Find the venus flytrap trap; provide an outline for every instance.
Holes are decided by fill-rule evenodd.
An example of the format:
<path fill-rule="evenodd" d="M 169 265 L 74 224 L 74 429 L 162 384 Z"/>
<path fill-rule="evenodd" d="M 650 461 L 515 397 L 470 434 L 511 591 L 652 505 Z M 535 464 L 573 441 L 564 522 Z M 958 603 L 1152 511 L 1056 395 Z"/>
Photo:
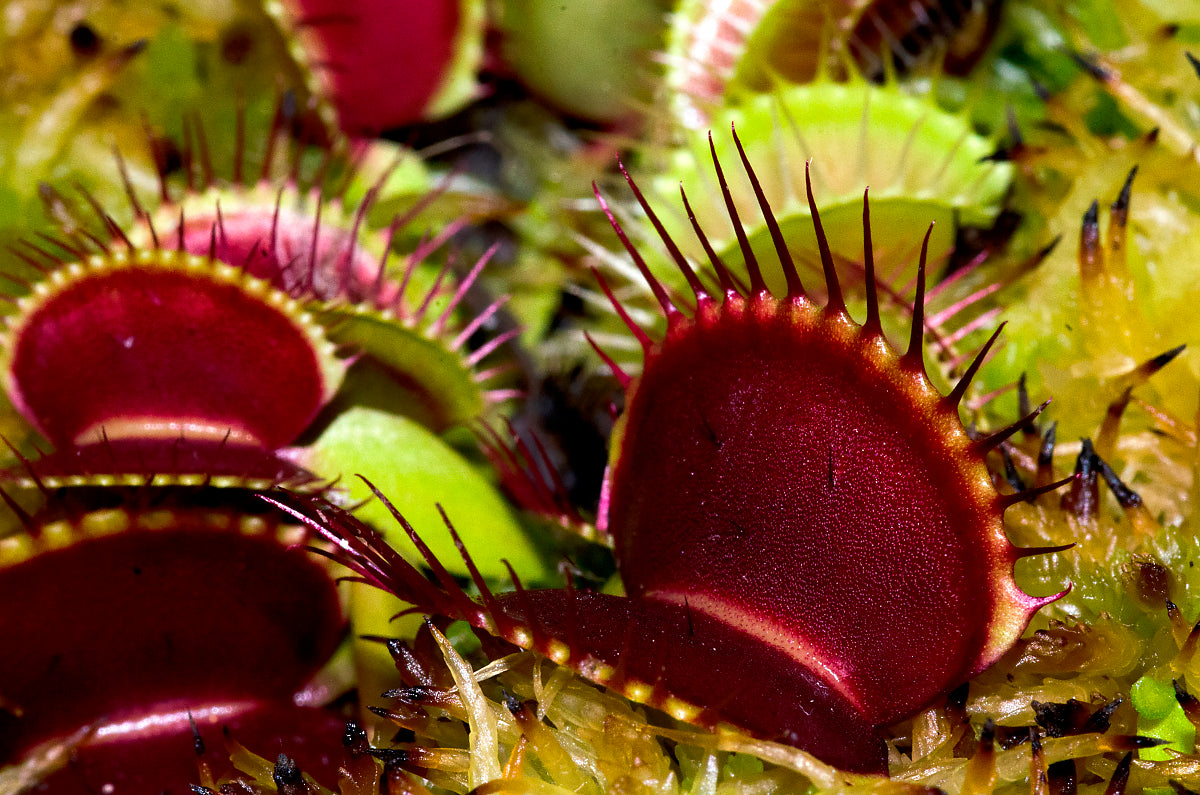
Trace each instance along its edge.
<path fill-rule="evenodd" d="M 788 290 L 782 298 L 771 294 L 744 231 L 714 148 L 711 155 L 750 277 L 741 287 L 719 257 L 711 261 L 720 289 L 711 293 L 665 232 L 662 239 L 694 294 L 694 304 L 670 297 L 611 215 L 614 228 L 651 287 L 667 319 L 666 337 L 656 342 L 630 321 L 647 359 L 637 378 L 618 371 L 627 404 L 614 437 L 598 528 L 612 539 L 626 597 L 574 589 L 492 592 L 448 521 L 481 600 L 472 602 L 427 547 L 422 550 L 436 585 L 382 544 L 374 530 L 334 506 L 298 496 L 273 501 L 328 538 L 361 581 L 390 591 L 424 611 L 467 622 L 523 648 L 532 648 L 600 683 L 690 723 L 713 727 L 731 725 L 761 738 L 784 742 L 850 772 L 885 774 L 888 760 L 879 728 L 902 718 L 993 662 L 1014 643 L 1035 611 L 1059 597 L 1033 598 L 1016 588 L 1011 569 L 1019 558 L 1057 549 L 1016 549 L 1004 537 L 1003 509 L 1063 484 L 1002 496 L 991 484 L 983 457 L 1041 411 L 989 437 L 971 440 L 961 426 L 957 408 L 991 341 L 948 397 L 935 393 L 924 372 L 922 328 L 924 257 L 918 278 L 917 311 L 906 354 L 893 353 L 880 329 L 867 208 L 863 209 L 869 312 L 862 327 L 850 318 L 809 187 L 828 296 L 824 308 L 809 299 L 746 154 L 738 147 L 780 260 Z M 912 610 L 903 636 L 875 631 L 887 611 Z M 400 519 L 415 544 L 418 535 Z"/>
<path fill-rule="evenodd" d="M 195 117 L 186 122 L 176 174 L 164 166 L 163 143 L 151 137 L 146 143 L 160 165 L 154 190 L 147 191 L 130 179 L 123 156 L 116 158 L 127 200 L 110 208 L 85 190 L 65 193 L 45 187 L 48 208 L 63 228 L 60 235 L 21 242 L 17 256 L 27 264 L 34 284 L 49 268 L 61 282 L 71 259 L 173 249 L 175 258 L 212 259 L 227 273 L 263 280 L 276 291 L 272 300 L 300 311 L 327 353 L 338 350 L 340 391 L 330 390 L 319 400 L 322 413 L 266 445 L 272 451 L 297 440 L 303 430 L 311 438 L 343 407 L 359 402 L 409 416 L 439 431 L 477 420 L 512 393 L 492 384 L 504 373 L 493 352 L 509 338 L 504 335 L 467 351 L 467 344 L 503 305 L 502 297 L 464 321 L 460 305 L 492 257 L 488 251 L 460 275 L 454 275 L 443 246 L 464 222 L 448 222 L 436 235 L 417 238 L 408 227 L 443 196 L 444 189 L 430 190 L 426 170 L 408 167 L 418 156 L 383 144 L 336 141 L 315 148 L 293 138 L 294 97 L 282 96 L 266 128 L 246 130 L 252 121 L 240 114 L 236 120 L 236 145 L 227 162 L 217 159 L 207 143 L 212 133 Z M 407 194 L 416 194 L 406 212 L 380 230 L 373 216 L 381 201 L 393 206 Z M 132 218 L 126 225 L 114 218 Z"/>
<path fill-rule="evenodd" d="M 986 242 L 987 231 L 1003 217 L 1014 176 L 1012 165 L 996 158 L 997 140 L 975 132 L 966 112 L 950 113 L 938 107 L 929 97 L 913 95 L 894 82 L 879 87 L 859 78 L 839 83 L 824 77 L 809 85 L 789 86 L 713 112 L 713 117 L 737 130 L 752 158 L 776 165 L 761 172 L 760 181 L 792 258 L 819 297 L 823 268 L 806 195 L 804 164 L 811 162 L 813 194 L 822 210 L 822 223 L 848 307 L 857 312 L 866 312 L 865 268 L 859 207 L 863 185 L 871 186 L 873 257 L 883 263 L 876 284 L 883 328 L 890 334 L 906 334 L 915 310 L 912 299 L 920 247 L 910 230 L 915 220 L 934 224 L 927 255 L 932 276 L 924 320 L 931 343 L 931 376 L 940 389 L 950 389 L 986 336 L 980 333 L 1002 313 L 987 297 L 1039 265 L 1052 246 L 1019 259 L 996 256 L 1003 242 Z M 652 195 L 660 195 L 660 222 L 689 256 L 702 260 L 709 255 L 689 232 L 691 214 L 706 230 L 711 247 L 743 281 L 747 270 L 737 237 L 731 233 L 715 179 L 705 166 L 709 156 L 703 136 L 689 136 L 686 144 L 664 151 L 651 149 L 651 162 L 662 162 L 666 173 L 655 180 Z M 771 233 L 749 183 L 735 177 L 730 188 L 751 248 L 760 263 L 768 287 L 784 290 L 782 267 L 778 265 Z M 657 279 L 679 289 L 685 284 L 670 259 L 647 247 L 646 258 Z M 653 239 L 656 233 L 640 213 L 614 208 L 635 240 Z M 635 371 L 638 365 L 611 334 L 604 333 L 616 360 Z M 631 315 L 654 305 L 647 292 L 638 301 L 623 293 Z M 700 185 L 682 207 L 676 198 L 679 183 Z M 719 135 L 714 142 L 720 157 L 732 157 L 733 147 Z M 972 248 L 959 242 L 981 232 L 986 241 Z M 616 258 L 604 255 L 604 261 L 627 273 Z"/>
<path fill-rule="evenodd" d="M 628 0 L 602 8 L 584 5 L 564 5 L 542 0 L 503 0 L 496 10 L 501 55 L 517 77 L 544 101 L 570 115 L 628 131 L 637 130 L 657 81 L 653 54 L 661 48 L 670 3 L 660 0 Z M 604 44 L 582 50 L 570 44 L 582 37 Z"/>
<path fill-rule="evenodd" d="M 831 79 L 836 82 L 863 78 L 880 84 L 899 76 L 945 82 L 949 76 L 965 77 L 988 55 L 1005 4 L 1000 2 L 893 2 L 889 0 L 861 0 L 833 2 L 807 2 L 792 0 L 755 0 L 751 2 L 719 3 L 685 0 L 674 11 L 664 60 L 664 95 L 680 124 L 691 131 L 711 126 L 717 109 L 741 105 L 758 96 Z"/>
<path fill-rule="evenodd" d="M 0 620 L 4 636 L 21 654 L 6 654 L 0 666 L 6 704 L 0 719 L 0 746 L 5 765 L 39 765 L 49 750 L 67 744 L 31 777 L 47 791 L 73 792 L 80 776 L 101 778 L 123 788 L 163 785 L 194 774 L 193 725 L 212 742 L 224 724 L 250 741 L 295 743 L 297 737 L 314 747 L 336 743 L 341 721 L 319 706 L 338 677 L 320 671 L 340 643 L 345 621 L 328 568 L 292 549 L 306 534 L 245 502 L 248 491 L 227 486 L 214 508 L 212 489 L 102 488 L 113 508 L 89 509 L 79 493 L 52 498 L 36 515 L 20 514 L 26 530 L 0 541 L 0 590 L 7 605 L 29 600 L 30 610 L 7 609 Z M 281 601 L 278 593 L 295 587 L 303 593 Z"/>
<path fill-rule="evenodd" d="M 384 130 L 447 115 L 465 106 L 479 91 L 475 78 L 483 53 L 484 7 L 479 0 L 426 0 L 400 3 L 357 0 L 349 3 L 320 0 L 267 0 L 263 5 L 290 42 L 290 51 L 311 91 L 322 103 L 321 114 L 333 128 L 355 137 L 374 137 Z"/>
<path fill-rule="evenodd" d="M 850 294 L 861 295 L 864 275 L 858 203 L 865 185 L 871 188 L 874 255 L 887 265 L 880 278 L 899 287 L 908 284 L 916 270 L 916 245 L 910 230 L 915 222 L 935 224 L 929 247 L 930 262 L 940 265 L 952 249 L 960 226 L 988 227 L 996 219 L 1014 174 L 1010 164 L 991 160 L 997 143 L 974 132 L 966 116 L 944 112 L 928 99 L 908 95 L 897 85 L 876 86 L 859 79 L 844 84 L 823 80 L 809 85 L 788 87 L 714 113 L 713 129 L 735 126 L 753 160 L 773 165 L 761 171 L 762 186 L 801 274 L 811 279 L 821 274 L 820 255 L 805 194 L 804 164 L 811 160 L 813 192 L 822 211 L 822 221 L 841 279 Z M 736 240 L 729 235 L 717 186 L 706 165 L 708 153 L 703 137 L 692 135 L 690 144 L 672 153 L 667 173 L 655 180 L 656 193 L 674 197 L 680 182 L 694 186 L 692 207 L 700 224 L 711 234 L 714 247 L 741 276 L 745 268 Z M 747 184 L 738 182 L 732 190 L 753 251 L 764 264 L 764 279 L 773 290 L 783 289 L 782 271 L 770 255 L 773 247 L 763 214 Z M 674 201 L 662 215 L 669 231 L 678 238 L 689 223 Z M 719 136 L 716 150 L 724 159 L 733 156 L 733 148 Z M 692 255 L 703 260 L 703 250 L 689 240 L 679 243 Z"/>

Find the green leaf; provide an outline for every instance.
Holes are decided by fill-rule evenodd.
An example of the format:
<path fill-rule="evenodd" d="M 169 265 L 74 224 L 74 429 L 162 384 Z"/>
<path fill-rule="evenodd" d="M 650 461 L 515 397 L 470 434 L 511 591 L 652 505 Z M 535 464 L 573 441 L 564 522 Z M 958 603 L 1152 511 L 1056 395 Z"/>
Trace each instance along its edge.
<path fill-rule="evenodd" d="M 424 336 L 421 326 L 411 327 L 399 319 L 357 307 L 329 309 L 326 314 L 333 321 L 329 336 L 333 342 L 364 353 L 374 363 L 380 366 L 400 395 L 397 399 L 412 405 L 414 401 L 421 409 L 419 417 L 439 430 L 473 421 L 481 416 L 486 405 L 485 393 L 465 357 L 449 347 L 448 341 Z"/>
<path fill-rule="evenodd" d="M 391 545 L 415 563 L 421 561 L 417 551 L 384 504 L 374 498 L 357 474 L 369 479 L 407 519 L 436 556 L 453 573 L 465 576 L 468 572 L 436 508 L 441 504 L 485 578 L 496 581 L 508 580 L 508 572 L 502 561 L 507 560 L 524 582 L 546 581 L 552 572 L 495 488 L 467 461 L 437 436 L 414 419 L 356 406 L 335 419 L 308 450 L 304 464 L 325 478 L 341 477 L 340 486 L 349 492 L 351 500 L 366 502 L 354 513 L 383 532 Z"/>

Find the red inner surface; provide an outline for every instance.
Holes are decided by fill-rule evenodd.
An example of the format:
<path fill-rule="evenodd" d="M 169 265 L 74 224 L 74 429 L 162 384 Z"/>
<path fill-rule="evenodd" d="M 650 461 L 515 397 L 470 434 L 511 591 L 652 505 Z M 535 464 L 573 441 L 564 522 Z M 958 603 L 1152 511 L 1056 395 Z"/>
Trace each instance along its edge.
<path fill-rule="evenodd" d="M 286 0 L 286 4 L 300 25 L 299 35 L 307 45 L 309 61 L 329 88 L 343 130 L 352 134 L 373 134 L 380 130 L 421 121 L 428 104 L 439 88 L 456 49 L 461 0 Z"/>
<path fill-rule="evenodd" d="M 311 342 L 288 317 L 235 285 L 220 283 L 205 275 L 159 268 L 124 267 L 89 276 L 64 287 L 27 318 L 14 345 L 12 364 L 15 403 L 57 446 L 70 445 L 80 433 L 104 424 L 146 418 L 162 422 L 197 423 L 219 429 L 230 428 L 250 435 L 259 445 L 273 449 L 290 443 L 311 421 L 324 402 L 324 378 Z"/>
<path fill-rule="evenodd" d="M 327 788 L 334 788 L 338 780 L 337 768 L 344 760 L 342 741 L 346 719 L 326 710 L 298 707 L 285 703 L 260 704 L 230 716 L 196 716 L 197 728 L 206 749 L 202 758 L 196 754 L 191 726 L 185 719 L 155 729 L 147 734 L 85 744 L 74 752 L 65 766 L 44 779 L 33 791 L 41 795 L 94 795 L 109 792 L 118 795 L 193 795 L 189 785 L 200 783 L 199 766 L 203 760 L 217 780 L 234 773 L 223 730 L 248 750 L 274 763 L 281 752 L 297 763 L 301 772 L 312 776 Z"/>
<path fill-rule="evenodd" d="M 114 721 L 129 716 L 244 700 L 287 700 L 321 667 L 341 640 L 343 623 L 335 586 L 321 564 L 301 549 L 287 550 L 269 535 L 248 537 L 234 531 L 208 528 L 179 512 L 172 529 L 128 531 L 118 535 L 84 540 L 0 571 L 0 627 L 5 649 L 0 656 L 0 706 L 0 744 L 0 764 L 11 761 L 33 744 L 98 720 Z"/>
<path fill-rule="evenodd" d="M 994 605 L 985 533 L 998 529 L 999 517 L 968 499 L 960 472 L 936 438 L 939 433 L 927 417 L 930 409 L 887 387 L 860 354 L 789 319 L 786 310 L 778 318 L 754 321 L 723 311 L 690 329 L 672 331 L 659 354 L 650 357 L 626 411 L 627 425 L 614 471 L 609 519 L 622 575 L 630 594 L 691 602 L 693 612 L 707 608 L 726 619 L 776 627 L 763 631 L 771 643 L 806 643 L 836 676 L 869 720 L 880 725 L 904 717 L 961 680 L 977 656 Z"/>
<path fill-rule="evenodd" d="M 531 626 L 536 640 L 539 632 L 569 644 L 572 654 L 571 664 L 577 664 L 584 651 L 620 672 L 608 684 L 619 689 L 624 683 L 622 677 L 656 687 L 653 705 L 660 706 L 667 695 L 707 708 L 701 721 L 713 725 L 725 721 L 762 738 L 793 745 L 843 769 L 862 773 L 887 774 L 885 744 L 859 711 L 805 667 L 796 665 L 774 648 L 755 643 L 723 623 L 687 610 L 684 606 L 594 593 L 557 590 L 509 594 L 500 597 L 506 616 Z"/>

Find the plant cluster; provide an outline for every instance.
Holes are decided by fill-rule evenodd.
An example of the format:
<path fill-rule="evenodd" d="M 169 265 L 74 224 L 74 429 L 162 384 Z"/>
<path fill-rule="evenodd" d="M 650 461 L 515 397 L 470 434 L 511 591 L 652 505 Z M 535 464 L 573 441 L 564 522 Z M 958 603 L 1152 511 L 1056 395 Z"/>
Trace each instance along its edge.
<path fill-rule="evenodd" d="M 626 0 L 600 4 L 507 0 L 215 0 L 200 4 L 9 0 L 0 28 L 0 500 L 0 793 L 381 793 L 1188 792 L 1200 790 L 1200 591 L 1197 558 L 1200 367 L 1194 353 L 1200 166 L 1200 9 L 1141 0 L 894 2 L 890 0 Z"/>

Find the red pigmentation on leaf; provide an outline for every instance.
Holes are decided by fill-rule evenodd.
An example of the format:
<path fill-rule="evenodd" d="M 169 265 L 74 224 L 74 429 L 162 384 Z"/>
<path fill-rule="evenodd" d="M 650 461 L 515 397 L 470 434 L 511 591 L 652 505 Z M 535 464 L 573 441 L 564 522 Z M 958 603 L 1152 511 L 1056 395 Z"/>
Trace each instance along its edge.
<path fill-rule="evenodd" d="M 337 388 L 344 365 L 332 357 L 332 347 L 292 300 L 242 271 L 180 252 L 150 250 L 132 256 L 112 254 L 60 269 L 21 304 L 22 312 L 11 319 L 3 344 L 7 393 L 23 415 L 31 419 L 57 448 L 125 437 L 175 439 L 181 435 L 273 450 L 295 440 Z M 79 400 L 79 384 L 86 385 L 88 400 Z"/>
<path fill-rule="evenodd" d="M 341 716 L 329 710 L 282 702 L 248 702 L 206 709 L 181 710 L 154 715 L 153 720 L 128 722 L 104 731 L 104 737 L 73 748 L 65 765 L 47 774 L 33 789 L 41 795 L 95 795 L 96 791 L 153 795 L 193 795 L 204 790 L 195 784 L 200 771 L 207 771 L 211 783 L 228 780 L 238 773 L 231 759 L 237 748 L 258 749 L 277 760 L 281 757 L 318 782 L 331 786 L 338 781 L 339 767 L 345 764 L 343 741 L 347 725 Z M 311 788 L 291 792 L 313 792 Z"/>
<path fill-rule="evenodd" d="M 700 726 L 730 724 L 761 738 L 789 743 L 847 771 L 886 774 L 886 752 L 879 728 L 906 717 L 992 663 L 1020 637 L 1033 613 L 1057 597 L 1032 598 L 1017 587 L 1011 570 L 1019 557 L 1053 550 L 1015 548 L 1004 535 L 1004 508 L 1060 484 L 1009 496 L 996 492 L 984 456 L 1038 412 L 989 437 L 973 439 L 962 426 L 957 407 L 997 335 L 983 347 L 949 396 L 932 386 L 923 365 L 924 249 L 909 347 L 897 354 L 881 332 L 867 207 L 865 203 L 867 318 L 861 325 L 848 314 L 811 191 L 809 198 L 825 271 L 827 303 L 820 307 L 808 297 L 744 151 L 741 155 L 787 277 L 787 296 L 770 294 L 739 221 L 714 151 L 714 163 L 747 266 L 749 285 L 740 285 L 708 245 L 717 291 L 686 262 L 631 179 L 629 184 L 695 294 L 688 302 L 667 293 L 601 199 L 619 237 L 648 282 L 668 321 L 664 339 L 653 340 L 614 302 L 645 350 L 644 368 L 637 378 L 617 372 L 626 389 L 625 409 L 615 432 L 599 524 L 611 537 L 627 597 L 562 590 L 493 595 L 476 573 L 481 600 L 473 603 L 405 524 L 435 575 L 435 585 L 388 548 L 374 532 L 348 514 L 311 497 L 295 497 L 289 510 L 340 546 L 339 556 L 365 580 L 395 593 L 424 610 L 464 620 L 573 668 L 589 678 Z"/>
<path fill-rule="evenodd" d="M 315 74 L 321 95 L 330 99 L 337 113 L 339 128 L 352 135 L 374 135 L 385 129 L 413 123 L 426 119 L 442 88 L 451 79 L 465 13 L 461 0 L 281 0 L 305 52 L 302 59 Z"/>
<path fill-rule="evenodd" d="M 89 744 L 111 745 L 155 735 L 166 716 L 215 709 L 238 712 L 289 704 L 332 654 L 342 637 L 344 623 L 335 584 L 321 563 L 288 546 L 305 541 L 302 533 L 278 526 L 277 517 L 189 507 L 150 510 L 110 510 L 37 523 L 28 535 L 0 545 L 0 604 L 25 606 L 0 613 L 0 636 L 5 637 L 6 653 L 0 656 L 4 703 L 0 707 L 0 764 L 9 764 L 42 740 L 60 738 L 90 724 L 97 729 Z"/>
<path fill-rule="evenodd" d="M 250 206 L 214 217 L 191 217 L 176 233 L 183 249 L 198 256 L 212 255 L 214 259 L 242 268 L 251 275 L 266 280 L 294 297 L 312 297 L 326 301 L 345 299 L 356 304 L 371 299 L 382 302 L 395 297 L 395 287 L 379 273 L 379 260 L 357 245 L 356 232 L 320 223 L 319 207 L 315 216 L 277 207 Z M 356 224 L 369 207 L 369 202 L 362 202 L 356 218 Z"/>
<path fill-rule="evenodd" d="M 858 326 L 846 312 L 829 262 L 829 304 L 822 308 L 809 301 L 790 267 L 791 293 L 781 301 L 762 289 L 727 288 L 720 299 L 699 287 L 694 311 L 668 302 L 666 338 L 647 344 L 643 374 L 631 383 L 611 456 L 607 521 L 623 580 L 631 598 L 679 604 L 743 632 L 753 644 L 774 647 L 843 695 L 871 724 L 882 725 L 904 718 L 939 694 L 990 664 L 1017 639 L 1033 612 L 1047 601 L 1023 595 L 1012 581 L 1012 566 L 1020 555 L 1003 534 L 1004 497 L 995 492 L 983 457 L 988 445 L 971 439 L 959 422 L 957 405 L 969 376 L 951 396 L 938 395 L 924 373 L 919 326 L 905 355 L 893 353 L 876 324 L 878 308 L 870 295 L 867 326 Z M 761 285 L 755 264 L 750 279 Z"/>

